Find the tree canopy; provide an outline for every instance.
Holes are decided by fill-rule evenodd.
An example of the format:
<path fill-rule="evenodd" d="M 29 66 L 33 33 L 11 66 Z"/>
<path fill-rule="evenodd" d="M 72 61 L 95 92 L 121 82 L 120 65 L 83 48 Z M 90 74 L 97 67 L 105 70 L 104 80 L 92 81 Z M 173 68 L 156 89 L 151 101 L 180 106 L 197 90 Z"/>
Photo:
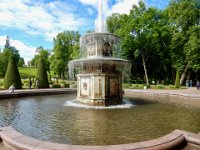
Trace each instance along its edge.
<path fill-rule="evenodd" d="M 0 53 L 0 76 L 3 76 L 4 78 L 7 69 L 9 58 L 12 55 L 14 57 L 16 65 L 20 62 L 19 66 L 20 65 L 22 65 L 25 63 L 21 61 L 23 58 L 21 58 L 18 50 L 13 46 L 11 46 L 9 37 L 7 35 L 6 42 L 6 43 L 3 49 L 2 53 Z"/>
<path fill-rule="evenodd" d="M 135 81 L 135 80 L 143 82 L 144 80 L 148 85 L 152 80 L 164 81 L 168 83 L 174 83 L 175 81 L 176 72 L 181 74 L 181 82 L 182 84 L 189 69 L 190 70 L 198 73 L 200 70 L 199 66 L 200 62 L 199 58 L 200 52 L 199 44 L 200 40 L 199 36 L 200 34 L 200 2 L 197 0 L 172 0 L 166 9 L 162 10 L 152 7 L 147 7 L 144 2 L 140 1 L 138 6 L 134 5 L 130 11 L 130 13 L 126 15 L 114 14 L 107 18 L 108 29 L 122 38 L 121 45 L 123 53 L 123 57 L 129 59 L 132 64 L 132 80 Z M 198 78 L 198 74 L 196 74 L 196 79 Z"/>
<path fill-rule="evenodd" d="M 67 76 L 67 72 L 68 62 L 73 59 L 79 57 L 79 41 L 80 35 L 78 32 L 72 31 L 66 31 L 59 33 L 54 39 L 54 43 L 53 54 L 50 58 L 51 63 L 50 67 L 51 69 L 54 73 L 54 75 L 56 75 L 60 78 L 61 78 L 65 79 Z"/>

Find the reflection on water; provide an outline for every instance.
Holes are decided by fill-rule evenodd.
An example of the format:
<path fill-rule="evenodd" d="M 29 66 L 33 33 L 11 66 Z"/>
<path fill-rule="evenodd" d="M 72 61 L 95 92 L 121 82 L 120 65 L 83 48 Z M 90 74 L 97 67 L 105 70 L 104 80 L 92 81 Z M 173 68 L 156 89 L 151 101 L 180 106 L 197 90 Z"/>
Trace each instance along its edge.
<path fill-rule="evenodd" d="M 5 126 L 12 125 L 17 130 L 26 135 L 34 137 L 43 140 L 61 143 L 89 145 L 100 145 L 117 144 L 134 142 L 147 140 L 159 137 L 169 133 L 175 129 L 180 129 L 193 132 L 200 132 L 200 108 L 186 107 L 177 104 L 167 103 L 150 103 L 147 101 L 137 101 L 129 100 L 134 107 L 119 109 L 87 109 L 69 106 L 65 106 L 66 101 L 70 101 L 76 97 L 76 95 L 63 95 L 51 96 L 23 98 L 16 100 L 4 100 L 0 101 L 0 126 Z"/>

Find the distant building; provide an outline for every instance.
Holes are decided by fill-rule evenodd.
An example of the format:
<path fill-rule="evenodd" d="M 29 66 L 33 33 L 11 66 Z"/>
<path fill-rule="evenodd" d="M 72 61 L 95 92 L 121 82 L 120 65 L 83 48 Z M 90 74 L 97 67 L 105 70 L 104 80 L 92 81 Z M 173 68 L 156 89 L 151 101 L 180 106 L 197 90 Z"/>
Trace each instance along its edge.
<path fill-rule="evenodd" d="M 27 61 L 27 66 L 31 67 L 29 66 L 31 66 L 31 61 Z"/>

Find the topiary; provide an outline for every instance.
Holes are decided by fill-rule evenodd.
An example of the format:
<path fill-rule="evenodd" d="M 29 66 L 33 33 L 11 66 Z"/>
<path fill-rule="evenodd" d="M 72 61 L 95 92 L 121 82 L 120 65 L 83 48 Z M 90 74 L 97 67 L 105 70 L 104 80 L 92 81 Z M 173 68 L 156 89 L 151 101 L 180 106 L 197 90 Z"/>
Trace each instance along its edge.
<path fill-rule="evenodd" d="M 5 89 L 9 89 L 9 88 L 12 84 L 15 88 L 16 89 L 20 89 L 22 88 L 22 84 L 20 76 L 18 69 L 17 64 L 15 61 L 15 59 L 13 55 L 12 54 L 9 58 L 9 61 L 6 72 L 4 79 L 4 87 Z"/>
<path fill-rule="evenodd" d="M 37 67 L 36 80 L 37 88 L 49 88 L 49 84 L 48 80 L 47 71 L 45 65 L 44 59 L 42 58 L 40 58 L 38 62 Z"/>

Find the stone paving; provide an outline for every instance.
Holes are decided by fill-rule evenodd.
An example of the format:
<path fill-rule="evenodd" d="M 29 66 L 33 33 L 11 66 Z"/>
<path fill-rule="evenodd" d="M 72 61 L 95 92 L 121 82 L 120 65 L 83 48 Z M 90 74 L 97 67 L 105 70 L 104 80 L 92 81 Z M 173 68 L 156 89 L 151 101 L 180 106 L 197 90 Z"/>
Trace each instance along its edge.
<path fill-rule="evenodd" d="M 137 89 L 125 89 L 125 91 L 139 92 L 144 91 L 142 92 L 146 92 L 150 93 L 148 92 L 155 93 L 162 93 L 177 94 L 189 95 L 192 96 L 190 95 L 196 96 L 200 96 L 200 90 L 198 90 L 194 87 L 185 89 L 171 90 L 163 90 L 165 89 L 161 90 L 149 89 L 145 90 Z"/>

